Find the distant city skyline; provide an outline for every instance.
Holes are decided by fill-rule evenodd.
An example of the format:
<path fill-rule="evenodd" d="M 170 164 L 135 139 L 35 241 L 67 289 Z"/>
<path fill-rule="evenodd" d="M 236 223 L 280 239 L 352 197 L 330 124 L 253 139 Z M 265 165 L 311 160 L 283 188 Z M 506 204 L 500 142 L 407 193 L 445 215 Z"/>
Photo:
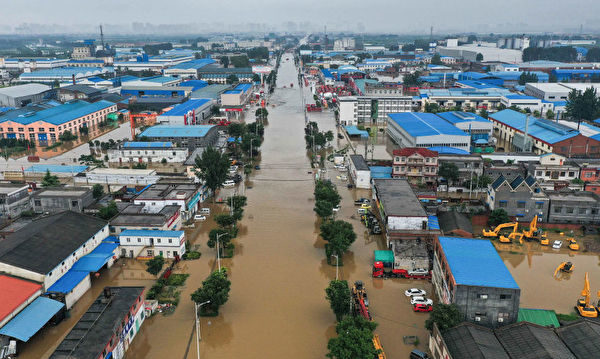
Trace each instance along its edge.
<path fill-rule="evenodd" d="M 426 3 L 402 0 L 392 1 L 388 0 L 371 5 L 361 1 L 332 0 L 325 2 L 310 0 L 299 2 L 264 0 L 259 3 L 236 0 L 226 0 L 210 3 L 187 0 L 172 0 L 168 2 L 153 0 L 137 1 L 105 0 L 101 2 L 86 2 L 70 0 L 31 0 L 26 2 L 20 1 L 6 1 L 2 4 L 3 20 L 0 29 L 1 34 L 95 33 L 99 24 L 104 23 L 106 34 L 187 34 L 209 32 L 323 31 L 325 24 L 329 32 L 351 32 L 417 34 L 428 34 L 432 25 L 436 34 L 467 32 L 485 33 L 560 32 L 578 33 L 582 25 L 584 33 L 600 33 L 598 18 L 600 11 L 600 2 L 592 0 L 572 0 L 568 2 L 533 0 L 508 0 L 484 3 L 476 0 L 443 1 L 433 0 Z M 568 6 L 568 16 L 560 9 Z"/>

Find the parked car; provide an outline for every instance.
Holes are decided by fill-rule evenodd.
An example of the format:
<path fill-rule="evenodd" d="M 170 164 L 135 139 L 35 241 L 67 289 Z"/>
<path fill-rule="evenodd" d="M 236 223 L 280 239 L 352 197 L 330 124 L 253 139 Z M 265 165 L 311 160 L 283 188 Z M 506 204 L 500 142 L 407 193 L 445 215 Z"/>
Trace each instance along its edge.
<path fill-rule="evenodd" d="M 232 180 L 227 180 L 223 183 L 223 187 L 231 187 L 235 186 L 235 182 Z"/>
<path fill-rule="evenodd" d="M 366 198 L 362 198 L 355 200 L 354 204 L 359 206 L 363 204 L 363 203 L 367 203 L 370 204 L 370 200 Z"/>
<path fill-rule="evenodd" d="M 343 139 L 344 138 L 343 134 L 340 133 L 336 136 L 340 139 Z"/>
<path fill-rule="evenodd" d="M 236 165 L 232 165 L 234 166 L 230 166 L 230 171 L 236 172 L 238 170 L 238 166 Z"/>
<path fill-rule="evenodd" d="M 262 168 L 258 165 L 255 165 L 254 168 L 255 170 L 259 170 Z"/>
<path fill-rule="evenodd" d="M 416 312 L 430 312 L 433 310 L 433 306 L 432 305 L 424 304 L 414 304 L 413 307 L 413 311 Z"/>
<path fill-rule="evenodd" d="M 334 207 L 333 208 L 333 212 L 337 212 L 342 208 L 340 207 L 342 206 L 338 205 Z"/>
<path fill-rule="evenodd" d="M 408 274 L 411 275 L 425 275 L 429 274 L 429 271 L 427 269 L 421 268 L 418 268 L 408 271 Z"/>
<path fill-rule="evenodd" d="M 201 210 L 199 212 L 200 214 L 208 216 L 211 212 L 210 208 L 204 207 L 206 208 L 201 208 Z"/>
<path fill-rule="evenodd" d="M 342 165 L 343 166 L 339 166 L 337 167 L 338 171 L 342 172 L 347 170 L 347 167 Z"/>
<path fill-rule="evenodd" d="M 363 215 L 367 213 L 367 210 L 363 208 L 359 208 L 357 211 L 357 212 L 359 215 Z"/>
<path fill-rule="evenodd" d="M 405 295 L 410 297 L 411 296 L 424 296 L 426 295 L 426 291 L 421 289 L 416 288 L 412 288 L 405 291 Z"/>
<path fill-rule="evenodd" d="M 415 350 L 417 349 L 413 350 L 412 350 L 409 357 L 411 359 L 430 359 L 430 357 L 425 353 L 419 350 Z"/>
<path fill-rule="evenodd" d="M 238 183 L 242 181 L 243 179 L 241 175 L 239 174 L 234 175 L 231 179 L 236 183 Z"/>
<path fill-rule="evenodd" d="M 552 248 L 555 249 L 560 249 L 562 246 L 563 242 L 559 240 L 555 240 L 553 243 Z"/>
<path fill-rule="evenodd" d="M 349 178 L 345 175 L 339 175 L 341 176 L 337 176 L 336 178 L 342 181 L 347 181 L 348 179 Z"/>
<path fill-rule="evenodd" d="M 376 235 L 380 234 L 382 233 L 381 226 L 380 228 L 379 224 L 375 224 L 372 228 L 370 233 Z"/>
<path fill-rule="evenodd" d="M 195 215 L 194 218 L 194 220 L 202 221 L 206 220 L 207 217 L 203 215 Z"/>
<path fill-rule="evenodd" d="M 370 201 L 368 202 L 366 202 L 361 204 L 361 208 L 368 209 L 366 210 L 371 209 Z"/>
<path fill-rule="evenodd" d="M 430 299 L 426 298 L 422 296 L 413 296 L 412 298 L 411 296 L 411 301 L 410 301 L 412 305 L 416 304 L 420 304 L 433 305 L 433 301 Z"/>

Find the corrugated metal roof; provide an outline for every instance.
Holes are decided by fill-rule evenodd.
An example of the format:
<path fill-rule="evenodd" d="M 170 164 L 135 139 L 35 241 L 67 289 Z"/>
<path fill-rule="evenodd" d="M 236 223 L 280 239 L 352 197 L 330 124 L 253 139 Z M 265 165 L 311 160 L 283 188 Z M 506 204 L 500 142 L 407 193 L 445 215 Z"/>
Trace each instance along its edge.
<path fill-rule="evenodd" d="M 406 112 L 404 113 L 397 113 L 389 114 L 388 117 L 407 132 L 411 137 L 432 136 L 441 135 L 464 136 L 468 138 L 468 134 L 432 113 L 418 113 Z"/>
<path fill-rule="evenodd" d="M 461 238 L 459 237 L 439 237 L 440 244 L 454 278 L 457 284 L 462 285 L 504 288 L 519 289 L 517 284 L 499 256 L 495 248 L 489 240 Z"/>
<path fill-rule="evenodd" d="M 201 125 L 179 126 L 173 126 L 159 125 L 148 128 L 140 134 L 140 136 L 153 137 L 159 138 L 162 137 L 172 138 L 185 137 L 202 137 L 206 136 L 209 131 L 215 126 L 213 125 Z"/>
<path fill-rule="evenodd" d="M 68 294 L 80 283 L 89 275 L 89 272 L 83 271 L 69 270 L 56 282 L 49 288 L 48 288 L 47 292 L 52 292 Z"/>
<path fill-rule="evenodd" d="M 77 174 L 82 172 L 86 170 L 89 166 L 77 165 L 53 165 L 39 164 L 35 164 L 26 169 L 25 168 L 25 172 L 38 173 L 46 173 L 48 170 L 52 173 L 70 173 Z"/>
<path fill-rule="evenodd" d="M 184 231 L 157 230 L 126 230 L 121 232 L 120 236 L 124 236 L 157 237 L 170 237 L 177 238 L 184 234 Z"/>
<path fill-rule="evenodd" d="M 0 89 L 0 94 L 8 96 L 13 97 L 29 96 L 41 93 L 47 91 L 51 89 L 51 87 L 46 85 L 40 84 L 35 84 L 26 84 L 1 88 Z"/>
<path fill-rule="evenodd" d="M 580 132 L 576 130 L 552 121 L 529 116 L 528 135 L 547 143 L 552 144 L 577 136 Z M 489 116 L 494 120 L 514 128 L 523 133 L 524 134 L 528 115 L 509 109 L 505 109 Z"/>
<path fill-rule="evenodd" d="M 38 291 L 43 287 L 39 284 L 13 277 L 2 275 L 0 275 L 0 322 L 3 320 Z"/>
<path fill-rule="evenodd" d="M 63 303 L 44 297 L 38 297 L 15 317 L 0 329 L 0 334 L 8 336 L 26 342 L 34 335 L 59 311 L 64 307 Z"/>
<path fill-rule="evenodd" d="M 127 142 L 123 144 L 123 147 L 128 149 L 141 148 L 172 148 L 174 143 L 170 142 L 140 142 L 136 141 L 134 142 Z"/>
<path fill-rule="evenodd" d="M 555 311 L 553 310 L 536 309 L 520 308 L 518 313 L 518 317 L 517 321 L 520 322 L 524 321 L 536 324 L 543 326 L 552 326 L 556 328 L 560 327 L 560 324 L 557 318 Z"/>
<path fill-rule="evenodd" d="M 175 106 L 170 110 L 160 116 L 182 116 L 193 110 L 196 110 L 204 106 L 212 100 L 209 99 L 193 99 L 185 102 L 181 104 Z"/>
<path fill-rule="evenodd" d="M 434 215 L 430 215 L 429 217 L 428 215 L 428 226 L 430 230 L 440 230 L 440 226 L 439 224 L 438 217 Z"/>

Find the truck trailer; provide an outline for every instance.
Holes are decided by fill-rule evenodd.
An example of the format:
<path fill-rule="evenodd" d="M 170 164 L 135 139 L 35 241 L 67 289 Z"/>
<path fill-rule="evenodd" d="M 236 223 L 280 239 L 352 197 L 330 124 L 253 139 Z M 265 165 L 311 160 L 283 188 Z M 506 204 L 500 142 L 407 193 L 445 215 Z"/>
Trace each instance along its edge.
<path fill-rule="evenodd" d="M 373 264 L 372 275 L 375 278 L 398 278 L 421 279 L 431 279 L 431 271 L 427 268 L 396 268 L 395 263 L 393 250 L 375 250 L 374 255 L 375 259 Z"/>

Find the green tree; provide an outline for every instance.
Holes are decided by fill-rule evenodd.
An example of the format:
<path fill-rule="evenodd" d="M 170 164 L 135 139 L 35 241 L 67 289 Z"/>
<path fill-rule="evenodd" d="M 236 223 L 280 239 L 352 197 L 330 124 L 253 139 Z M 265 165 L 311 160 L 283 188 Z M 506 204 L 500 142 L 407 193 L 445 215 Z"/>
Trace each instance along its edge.
<path fill-rule="evenodd" d="M 229 214 L 219 214 L 214 217 L 215 222 L 221 227 L 223 228 L 227 228 L 233 226 L 235 223 L 234 217 Z"/>
<path fill-rule="evenodd" d="M 153 275 L 157 275 L 161 270 L 165 262 L 163 257 L 161 256 L 155 256 L 155 257 L 147 261 L 146 264 L 147 268 L 146 269 L 147 272 Z"/>
<path fill-rule="evenodd" d="M 322 200 L 330 203 L 334 207 L 338 206 L 341 200 L 341 198 L 335 186 L 331 181 L 326 181 L 320 180 L 316 183 L 314 192 L 315 200 L 318 201 Z"/>
<path fill-rule="evenodd" d="M 550 120 L 553 120 L 555 117 L 555 113 L 550 108 L 546 113 L 546 118 Z"/>
<path fill-rule="evenodd" d="M 247 56 L 245 55 L 240 55 L 238 56 L 233 56 L 230 58 L 230 62 L 234 67 L 239 68 L 244 68 L 249 66 L 249 60 Z"/>
<path fill-rule="evenodd" d="M 558 82 L 558 80 L 556 74 L 555 74 L 551 72 L 549 75 L 549 81 L 550 83 L 554 83 Z"/>
<path fill-rule="evenodd" d="M 269 113 L 267 109 L 261 107 L 255 111 L 255 117 L 260 118 L 267 118 Z"/>
<path fill-rule="evenodd" d="M 256 82 L 260 82 L 261 80 L 259 75 L 257 74 L 253 74 L 252 79 L 252 81 L 256 83 Z"/>
<path fill-rule="evenodd" d="M 442 162 L 439 167 L 438 174 L 438 175 L 442 177 L 446 180 L 447 184 L 447 191 L 449 190 L 449 186 L 459 178 L 459 170 L 455 163 L 447 162 Z"/>
<path fill-rule="evenodd" d="M 105 220 L 108 220 L 112 218 L 119 213 L 118 208 L 115 201 L 110 201 L 108 205 L 106 206 L 102 206 L 99 210 L 99 217 Z"/>
<path fill-rule="evenodd" d="M 51 174 L 49 170 L 47 170 L 45 175 L 42 180 L 42 187 L 52 187 L 59 186 L 60 182 L 57 176 Z"/>
<path fill-rule="evenodd" d="M 78 138 L 74 135 L 71 131 L 67 130 L 65 131 L 59 135 L 59 140 L 65 142 L 72 141 Z"/>
<path fill-rule="evenodd" d="M 477 53 L 476 57 L 476 61 L 478 62 L 482 62 L 484 59 L 484 57 L 482 53 Z"/>
<path fill-rule="evenodd" d="M 236 137 L 234 138 L 240 137 L 247 132 L 246 124 L 242 123 L 232 123 L 228 126 L 227 127 L 227 131 L 230 137 Z"/>
<path fill-rule="evenodd" d="M 332 131 L 330 129 L 329 131 L 325 132 L 325 137 L 327 142 L 329 142 L 333 141 L 334 137 L 334 135 Z"/>
<path fill-rule="evenodd" d="M 377 323 L 369 321 L 360 316 L 352 317 L 347 315 L 336 326 L 336 332 L 338 336 L 329 340 L 328 345 L 329 352 L 326 356 L 331 359 L 372 359 L 376 357 L 378 353 L 372 342 L 373 334 L 374 329 L 377 327 Z"/>
<path fill-rule="evenodd" d="M 425 102 L 424 112 L 433 113 L 441 112 L 440 106 L 437 103 L 433 102 Z"/>
<path fill-rule="evenodd" d="M 224 68 L 228 68 L 230 61 L 228 56 L 221 56 L 220 59 L 219 58 L 221 64 L 222 64 Z"/>
<path fill-rule="evenodd" d="M 484 108 L 481 108 L 479 112 L 479 116 L 480 116 L 486 119 L 490 116 L 489 115 L 488 111 Z"/>
<path fill-rule="evenodd" d="M 256 122 L 253 122 L 249 124 L 248 123 L 247 128 L 248 132 L 251 133 L 257 134 L 258 136 L 263 137 L 264 135 L 264 127 L 263 125 Z"/>
<path fill-rule="evenodd" d="M 224 228 L 214 228 L 209 233 L 209 238 L 207 242 L 208 247 L 215 248 L 218 235 L 219 240 L 219 244 L 221 248 L 226 248 L 229 244 L 233 237 L 232 231 L 228 230 Z"/>
<path fill-rule="evenodd" d="M 507 213 L 504 209 L 500 208 L 496 209 L 494 209 L 490 214 L 488 220 L 488 224 L 492 226 L 496 226 L 500 224 L 510 222 L 510 219 Z"/>
<path fill-rule="evenodd" d="M 444 64 L 442 63 L 440 54 L 436 53 L 436 55 L 435 53 L 431 59 L 431 64 L 436 65 L 440 65 Z"/>
<path fill-rule="evenodd" d="M 227 198 L 227 204 L 229 207 L 233 207 L 235 209 L 240 209 L 246 206 L 247 202 L 247 198 L 246 196 L 238 195 L 234 195 L 236 196 L 231 196 Z"/>
<path fill-rule="evenodd" d="M 191 299 L 196 303 L 203 303 L 209 301 L 211 302 L 201 307 L 201 313 L 205 313 L 209 310 L 214 313 L 218 313 L 219 307 L 223 305 L 228 301 L 231 283 L 227 276 L 226 268 L 222 268 L 220 271 L 216 271 L 210 274 L 208 278 L 202 282 L 202 287 L 199 288 L 191 294 Z"/>
<path fill-rule="evenodd" d="M 586 61 L 591 62 L 600 62 L 600 47 L 593 47 L 589 49 L 586 55 Z"/>
<path fill-rule="evenodd" d="M 100 184 L 94 184 L 93 188 L 92 186 L 93 198 L 95 199 L 99 199 L 103 197 L 104 195 L 104 189 L 102 185 Z"/>
<path fill-rule="evenodd" d="M 333 207 L 330 202 L 323 200 L 319 200 L 315 202 L 314 212 L 315 210 L 316 214 L 323 219 L 325 219 L 330 218 L 333 214 Z"/>
<path fill-rule="evenodd" d="M 239 78 L 234 74 L 230 74 L 226 79 L 227 84 L 234 84 L 239 82 Z"/>
<path fill-rule="evenodd" d="M 403 85 L 409 87 L 415 87 L 420 85 L 421 84 L 420 75 L 421 75 L 419 71 L 416 71 L 416 72 L 404 75 L 403 80 Z"/>
<path fill-rule="evenodd" d="M 351 292 L 349 288 L 348 284 L 346 280 L 333 280 L 325 290 L 326 294 L 326 298 L 329 302 L 338 322 L 341 321 L 344 316 L 350 314 Z"/>
<path fill-rule="evenodd" d="M 436 323 L 438 327 L 442 332 L 448 329 L 452 328 L 461 323 L 462 316 L 461 315 L 457 305 L 455 304 L 435 304 L 430 316 L 425 322 L 425 326 L 429 331 L 433 331 L 433 324 Z"/>
<path fill-rule="evenodd" d="M 331 252 L 340 256 L 349 249 L 352 244 L 356 239 L 356 235 L 351 224 L 342 220 L 337 220 L 335 221 L 326 221 L 321 224 L 320 229 L 321 238 L 328 242 L 328 247 Z"/>
<path fill-rule="evenodd" d="M 529 72 L 522 72 L 520 76 L 518 81 L 519 85 L 524 85 L 527 83 L 536 83 L 538 82 L 538 78 L 536 74 Z"/>
<path fill-rule="evenodd" d="M 201 157 L 199 156 L 195 159 L 196 175 L 198 178 L 202 180 L 211 191 L 213 195 L 213 202 L 214 200 L 214 195 L 219 188 L 220 188 L 227 178 L 230 163 L 226 154 L 222 154 L 219 150 L 209 147 L 203 152 Z"/>
<path fill-rule="evenodd" d="M 566 114 L 569 118 L 578 122 L 578 130 L 581 121 L 586 121 L 590 122 L 597 118 L 600 114 L 600 100 L 594 87 L 588 87 L 585 91 L 573 90 L 569 93 L 566 106 Z"/>
<path fill-rule="evenodd" d="M 492 182 L 492 178 L 487 175 L 482 175 L 477 177 L 477 188 L 487 188 L 489 184 L 493 183 Z"/>

